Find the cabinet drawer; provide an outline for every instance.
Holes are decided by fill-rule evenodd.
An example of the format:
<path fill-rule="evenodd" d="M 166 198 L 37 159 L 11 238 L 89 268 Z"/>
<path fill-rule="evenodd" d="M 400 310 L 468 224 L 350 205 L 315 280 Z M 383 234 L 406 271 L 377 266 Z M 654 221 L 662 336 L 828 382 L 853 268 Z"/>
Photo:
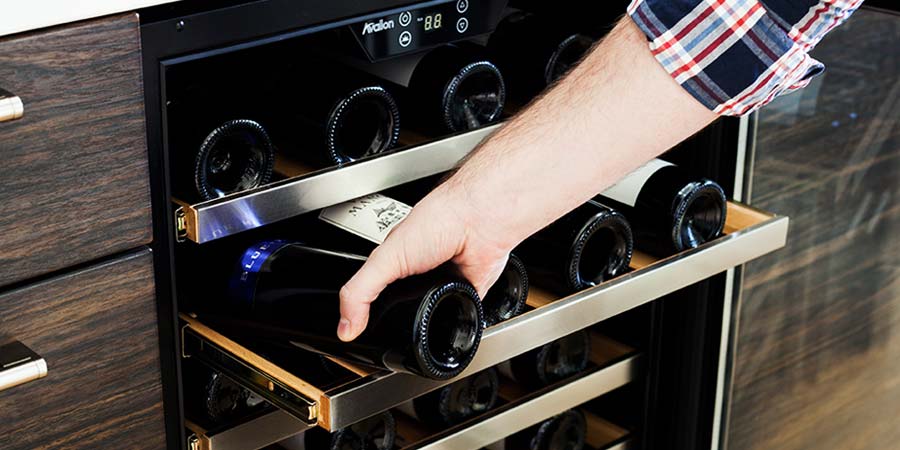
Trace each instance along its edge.
<path fill-rule="evenodd" d="M 149 183 L 141 74 L 138 20 L 136 14 L 126 14 L 0 39 L 0 88 L 11 93 L 4 98 L 20 98 L 24 112 L 20 118 L 0 122 L 0 150 L 4 169 L 0 174 L 0 246 L 3 250 L 0 286 L 145 244 L 151 239 Z"/>
<path fill-rule="evenodd" d="M 656 299 L 784 246 L 788 227 L 788 218 L 774 216 L 737 203 L 729 203 L 724 236 L 696 248 L 662 259 L 636 252 L 632 262 L 632 272 L 561 299 L 534 286 L 529 290 L 528 304 L 535 309 L 485 330 L 477 355 L 460 378 L 469 375 L 537 347 Z M 198 359 L 221 371 L 307 424 L 336 430 L 451 382 L 434 380 L 388 371 L 357 371 L 358 379 L 332 389 L 323 389 L 309 383 L 296 374 L 251 351 L 237 339 L 204 325 L 202 315 L 182 314 L 182 335 L 184 356 Z"/>
<path fill-rule="evenodd" d="M 159 449 L 165 447 L 152 258 L 148 250 L 144 249 L 115 260 L 0 294 L 0 336 L 22 342 L 44 358 L 49 370 L 44 378 L 0 390 L 0 433 L 3 437 L 1 447 L 5 449 L 66 448 L 138 448 Z"/>

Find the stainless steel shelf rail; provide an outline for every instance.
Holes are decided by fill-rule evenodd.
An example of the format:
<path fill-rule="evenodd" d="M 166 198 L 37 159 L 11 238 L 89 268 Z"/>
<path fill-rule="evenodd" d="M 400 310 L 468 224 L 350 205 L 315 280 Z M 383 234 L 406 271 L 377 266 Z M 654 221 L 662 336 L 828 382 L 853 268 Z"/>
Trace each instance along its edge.
<path fill-rule="evenodd" d="M 421 445 L 411 447 L 421 450 L 470 450 L 480 448 L 502 439 L 539 422 L 627 384 L 637 378 L 641 359 L 641 355 L 634 355 L 534 398 L 518 403 L 513 407 L 478 422 L 470 426 L 433 439 Z"/>
<path fill-rule="evenodd" d="M 568 409 L 575 407 L 589 400 L 600 396 L 639 378 L 642 359 L 641 354 L 632 354 L 573 381 L 531 399 L 526 400 L 470 426 L 433 438 L 426 442 L 414 444 L 411 448 L 427 450 L 460 449 L 468 450 L 483 447 Z M 192 433 L 188 439 L 190 450 L 253 450 L 265 447 L 302 432 L 313 427 L 278 409 L 222 431 L 208 431 L 188 422 L 188 428 Z M 605 449 L 626 450 L 631 442 L 627 438 Z"/>
<path fill-rule="evenodd" d="M 192 205 L 183 205 L 175 210 L 176 235 L 179 240 L 188 240 L 198 243 L 203 243 L 309 212 L 412 181 L 447 171 L 453 168 L 485 138 L 502 125 L 498 124 L 406 149 L 401 149 L 389 154 L 358 161 L 345 166 L 325 169 L 233 195 Z"/>
<path fill-rule="evenodd" d="M 785 246 L 789 220 L 757 211 L 745 206 L 733 204 L 729 207 L 744 214 L 736 219 L 727 235 L 699 247 L 653 263 L 645 267 L 595 287 L 558 300 L 486 330 L 477 355 L 462 377 L 495 365 L 510 358 L 641 305 Z M 319 393 L 318 398 L 298 392 L 293 404 L 316 403 L 315 407 L 289 412 L 308 421 L 310 411 L 318 411 L 317 424 L 331 430 L 336 430 L 447 384 L 453 380 L 437 381 L 405 374 L 382 371 L 367 376 L 333 391 Z M 225 348 L 239 349 L 215 356 L 235 359 L 235 363 L 250 367 L 240 355 L 247 351 L 234 342 L 209 330 L 205 333 L 188 333 L 210 342 L 204 349 Z M 259 380 L 277 376 L 270 369 L 256 368 Z M 249 388 L 259 392 L 261 386 L 249 381 L 244 384 Z M 192 327 L 206 328 L 198 322 Z"/>

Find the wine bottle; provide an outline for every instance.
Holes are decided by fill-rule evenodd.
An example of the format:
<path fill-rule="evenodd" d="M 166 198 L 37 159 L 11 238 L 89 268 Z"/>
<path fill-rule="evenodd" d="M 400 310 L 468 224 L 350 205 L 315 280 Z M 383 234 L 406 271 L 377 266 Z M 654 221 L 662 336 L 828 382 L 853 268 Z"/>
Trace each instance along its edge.
<path fill-rule="evenodd" d="M 413 209 L 404 203 L 381 194 L 372 194 L 321 210 L 318 216 L 321 221 L 334 226 L 327 230 L 323 230 L 319 227 L 309 226 L 303 228 L 315 230 L 312 234 L 331 242 L 339 242 L 343 250 L 368 255 Z M 524 308 L 528 293 L 529 281 L 525 266 L 516 255 L 511 254 L 505 267 L 497 281 L 489 290 L 481 302 L 486 326 L 490 326 L 519 314 Z M 346 232 L 335 231 L 339 229 Z"/>
<path fill-rule="evenodd" d="M 493 408 L 497 400 L 499 388 L 499 378 L 495 368 L 489 368 L 400 405 L 398 409 L 405 414 L 431 426 L 443 428 L 461 423 L 468 419 L 479 415 Z"/>
<path fill-rule="evenodd" d="M 598 284 L 621 274 L 627 270 L 633 253 L 633 243 L 631 227 L 624 215 L 596 201 L 588 201 L 525 240 L 514 250 L 526 265 L 530 278 L 535 284 L 554 291 L 561 295 L 566 295 Z"/>
<path fill-rule="evenodd" d="M 548 450 L 555 449 L 580 450 L 584 448 L 586 435 L 586 422 L 583 413 L 576 409 L 571 409 L 513 435 L 506 439 L 504 448 L 522 450 Z"/>
<path fill-rule="evenodd" d="M 219 372 L 199 363 L 186 361 L 183 365 L 183 376 L 186 408 L 191 412 L 194 420 L 210 421 L 216 424 L 220 424 L 229 419 L 238 417 L 252 409 L 258 402 L 251 402 L 251 393 Z"/>
<path fill-rule="evenodd" d="M 353 342 L 341 342 L 336 335 L 336 327 L 340 318 L 339 290 L 359 270 L 366 258 L 362 256 L 307 246 L 300 243 L 275 240 L 258 243 L 248 248 L 238 260 L 228 288 L 234 306 L 228 311 L 224 305 L 207 305 L 201 316 L 206 322 L 236 335 L 256 339 L 287 342 L 300 348 L 356 362 L 435 379 L 456 377 L 470 363 L 478 347 L 483 329 L 483 316 L 478 295 L 471 285 L 448 271 L 437 270 L 396 281 L 386 288 L 372 304 L 367 327 Z"/>
<path fill-rule="evenodd" d="M 664 256 L 698 246 L 721 235 L 724 228 L 727 210 L 727 200 L 723 189 L 714 181 L 692 175 L 675 165 L 656 158 L 625 177 L 616 184 L 600 194 L 597 200 L 607 204 L 623 213 L 632 223 L 636 248 L 651 254 Z"/>
<path fill-rule="evenodd" d="M 252 120 L 240 119 L 226 121 L 203 137 L 192 138 L 190 133 L 184 133 L 178 140 L 178 149 L 174 152 L 174 194 L 185 201 L 210 200 L 263 185 L 271 179 L 274 162 L 274 148 L 267 132 L 260 124 Z"/>
<path fill-rule="evenodd" d="M 291 74 L 293 86 L 301 86 L 288 94 L 292 108 L 276 110 L 271 120 L 278 132 L 276 142 L 280 151 L 316 166 L 328 166 L 345 164 L 361 158 L 383 152 L 395 146 L 399 137 L 400 125 L 400 110 L 393 96 L 377 79 L 366 73 L 334 62 L 308 56 L 309 66 L 317 67 L 315 71 L 303 70 L 299 73 Z"/>
<path fill-rule="evenodd" d="M 586 330 L 580 330 L 518 356 L 497 366 L 499 371 L 505 376 L 527 387 L 533 388 L 545 386 L 569 377 L 587 368 L 590 356 L 590 333 Z"/>
<path fill-rule="evenodd" d="M 506 84 L 499 68 L 488 59 L 483 48 L 471 43 L 459 43 L 441 46 L 422 54 L 409 56 L 396 61 L 364 65 L 360 68 L 380 77 L 392 86 L 391 90 L 398 93 L 404 111 L 413 127 L 419 131 L 435 134 L 470 130 L 500 120 L 506 97 Z"/>
<path fill-rule="evenodd" d="M 385 411 L 379 414 L 363 420 L 333 433 L 328 432 L 320 428 L 312 428 L 304 433 L 305 450 L 389 450 L 394 448 L 396 433 L 396 423 L 390 412 Z"/>
<path fill-rule="evenodd" d="M 560 78 L 586 54 L 593 44 L 593 38 L 561 25 L 568 22 L 556 22 L 545 19 L 538 15 L 520 11 L 509 15 L 500 22 L 488 42 L 487 47 L 500 70 L 507 76 L 509 98 L 522 106 L 555 81 Z"/>
<path fill-rule="evenodd" d="M 448 45 L 432 50 L 422 59 L 413 74 L 409 85 L 411 97 L 423 99 L 421 111 L 425 116 L 439 117 L 446 131 L 455 132 L 470 130 L 498 121 L 502 113 L 506 97 L 506 88 L 504 78 L 497 66 L 480 56 L 474 46 Z"/>

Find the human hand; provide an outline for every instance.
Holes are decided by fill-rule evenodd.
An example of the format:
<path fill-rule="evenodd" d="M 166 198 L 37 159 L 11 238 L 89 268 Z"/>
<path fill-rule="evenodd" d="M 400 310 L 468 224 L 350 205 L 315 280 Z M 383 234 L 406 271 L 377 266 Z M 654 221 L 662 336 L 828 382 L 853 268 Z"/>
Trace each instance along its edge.
<path fill-rule="evenodd" d="M 465 195 L 451 183 L 445 183 L 419 202 L 402 222 L 393 229 L 384 242 L 373 251 L 363 266 L 343 287 L 340 292 L 341 320 L 338 327 L 338 337 L 345 341 L 353 340 L 365 329 L 368 319 L 370 305 L 387 285 L 398 279 L 429 271 L 448 261 L 456 265 L 461 275 L 473 285 L 481 298 L 498 278 L 506 264 L 511 245 L 498 238 L 504 235 L 493 230 L 484 215 L 477 214 L 465 200 Z"/>

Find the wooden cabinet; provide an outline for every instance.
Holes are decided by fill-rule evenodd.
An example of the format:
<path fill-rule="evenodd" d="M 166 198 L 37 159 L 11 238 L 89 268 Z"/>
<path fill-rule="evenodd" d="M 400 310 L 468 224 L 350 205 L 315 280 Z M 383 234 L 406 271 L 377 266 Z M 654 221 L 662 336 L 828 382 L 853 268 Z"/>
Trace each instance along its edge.
<path fill-rule="evenodd" d="M 24 104 L 24 115 L 18 119 L 0 123 L 0 158 L 4 170 L 0 171 L 0 286 L 147 244 L 151 238 L 149 183 L 141 72 L 139 29 L 136 14 L 125 14 L 0 39 L 0 88 L 17 95 Z"/>
<path fill-rule="evenodd" d="M 126 14 L 0 38 L 0 88 L 19 98 L 24 105 L 23 117 L 0 122 L 0 262 L 0 342 L 20 341 L 45 359 L 48 369 L 46 377 L 0 390 L 0 449 L 69 448 L 166 448 L 153 259 L 147 246 L 151 239 L 150 197 L 138 21 L 136 14 Z"/>
<path fill-rule="evenodd" d="M 102 449 L 113 448 L 137 448 L 160 449 L 165 447 L 154 282 L 150 250 L 142 249 L 112 260 L 0 294 L 0 334 L 24 343 L 44 358 L 48 367 L 48 376 L 0 392 L 0 447 L 5 449 L 68 448 Z"/>

